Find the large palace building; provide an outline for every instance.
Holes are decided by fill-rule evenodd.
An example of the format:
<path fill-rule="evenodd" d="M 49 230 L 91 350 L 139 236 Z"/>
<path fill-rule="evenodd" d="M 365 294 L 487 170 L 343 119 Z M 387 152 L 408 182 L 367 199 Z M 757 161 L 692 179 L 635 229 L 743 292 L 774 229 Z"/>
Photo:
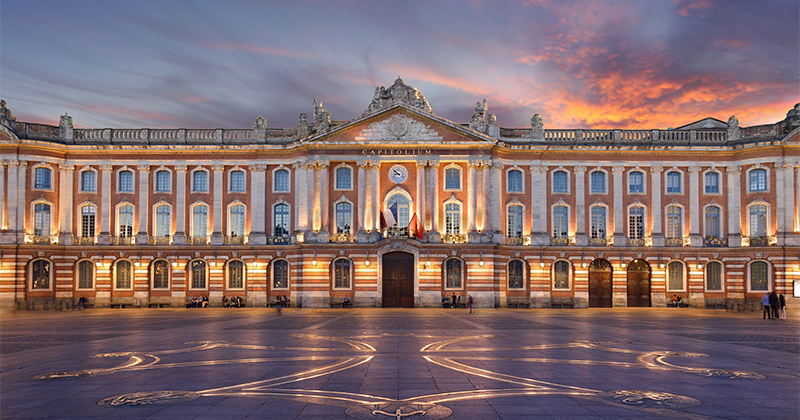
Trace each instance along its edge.
<path fill-rule="evenodd" d="M 296 307 L 330 307 L 348 297 L 355 307 L 438 307 L 447 296 L 473 297 L 477 307 L 667 307 L 675 294 L 695 308 L 758 306 L 764 293 L 784 293 L 790 307 L 800 300 L 800 170 L 800 103 L 782 122 L 742 128 L 734 116 L 726 122 L 709 117 L 678 128 L 639 130 L 601 129 L 550 129 L 537 113 L 526 128 L 501 128 L 483 100 L 467 124 L 438 117 L 421 93 L 398 78 L 391 87 L 377 89 L 363 114 L 349 121 L 333 121 L 321 102 L 314 100 L 312 122 L 304 112 L 296 128 L 269 128 L 263 116 L 249 129 L 76 129 L 66 114 L 57 127 L 18 121 L 2 101 L 0 112 L 0 197 L 0 305 L 5 308 L 34 309 L 70 305 L 82 298 L 95 307 L 184 307 L 192 298 L 207 296 L 211 307 L 240 296 L 247 307 L 260 307 L 283 295 Z"/>

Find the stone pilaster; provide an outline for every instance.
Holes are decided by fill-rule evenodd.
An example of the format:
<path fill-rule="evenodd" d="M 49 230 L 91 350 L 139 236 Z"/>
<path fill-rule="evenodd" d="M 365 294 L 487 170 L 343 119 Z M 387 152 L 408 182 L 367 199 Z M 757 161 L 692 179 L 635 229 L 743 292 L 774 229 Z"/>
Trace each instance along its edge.
<path fill-rule="evenodd" d="M 364 160 L 359 160 L 357 163 L 358 170 L 357 177 L 357 201 L 358 199 L 356 235 L 358 241 L 362 242 L 366 241 L 366 231 L 365 227 L 367 223 L 367 216 L 368 209 L 366 204 L 367 198 L 367 190 L 366 169 L 368 165 L 368 161 Z"/>
<path fill-rule="evenodd" d="M 212 165 L 214 179 L 213 186 L 213 207 L 214 211 L 213 226 L 211 240 L 211 245 L 221 245 L 223 242 L 222 226 L 223 222 L 223 197 L 224 175 L 224 165 Z"/>
<path fill-rule="evenodd" d="M 547 172 L 547 167 L 540 165 L 540 161 L 535 161 L 530 163 L 531 183 L 531 232 L 531 244 L 540 246 L 549 244 L 549 236 L 548 217 L 549 211 L 547 207 L 548 187 L 546 180 Z"/>
<path fill-rule="evenodd" d="M 430 194 L 429 194 L 431 206 L 431 229 L 430 229 L 435 237 L 430 239 L 431 242 L 438 241 L 441 234 L 439 225 L 440 223 L 440 212 L 441 204 L 439 196 L 439 188 L 438 177 L 440 162 L 437 155 L 437 158 L 433 160 L 429 160 L 429 175 L 430 173 L 429 182 Z"/>
<path fill-rule="evenodd" d="M 293 163 L 292 167 L 294 171 L 295 179 L 294 187 L 295 195 L 295 202 L 294 202 L 296 227 L 295 234 L 301 234 L 309 230 L 308 217 L 308 188 L 306 164 L 305 161 L 300 161 Z"/>
<path fill-rule="evenodd" d="M 614 166 L 612 169 L 614 195 L 613 199 L 614 207 L 613 211 L 614 225 L 613 237 L 615 246 L 622 246 L 626 245 L 626 237 L 624 233 L 625 218 L 624 217 L 623 192 L 624 192 L 623 180 L 624 166 Z"/>
<path fill-rule="evenodd" d="M 321 206 L 320 210 L 321 220 L 321 228 L 320 232 L 328 237 L 329 237 L 331 228 L 329 220 L 330 220 L 330 193 L 329 189 L 330 185 L 329 180 L 329 171 L 330 165 L 328 161 L 320 161 L 319 166 L 319 174 L 320 198 Z M 321 238 L 322 241 L 327 242 L 328 238 Z"/>
<path fill-rule="evenodd" d="M 504 225 L 502 220 L 503 212 L 503 205 L 502 200 L 504 188 L 502 181 L 502 174 L 505 166 L 498 160 L 491 161 L 490 176 L 485 181 L 485 185 L 489 186 L 489 207 L 490 231 L 494 237 L 492 241 L 497 242 L 502 241 L 505 233 Z"/>
<path fill-rule="evenodd" d="M 138 189 L 139 199 L 138 209 L 139 219 L 139 224 L 136 239 L 136 244 L 147 244 L 149 235 L 150 225 L 148 221 L 148 214 L 150 213 L 149 204 L 149 196 L 151 189 L 149 182 L 150 165 L 139 165 L 137 168 L 139 175 Z"/>
<path fill-rule="evenodd" d="M 663 167 L 657 165 L 650 168 L 651 174 L 651 201 L 652 223 L 652 232 L 651 234 L 653 246 L 665 246 L 665 241 L 662 230 L 662 216 L 661 189 L 662 191 L 661 174 L 663 171 Z"/>
<path fill-rule="evenodd" d="M 480 161 L 476 160 L 470 160 L 468 164 L 467 191 L 467 201 L 466 205 L 467 215 L 467 231 L 471 239 L 476 234 L 477 192 L 477 170 L 480 165 Z"/>
<path fill-rule="evenodd" d="M 26 199 L 27 161 L 20 160 L 16 166 L 17 172 L 16 180 L 17 182 L 17 210 L 15 214 L 15 229 L 18 243 L 22 243 L 24 241 L 25 227 L 25 219 L 27 212 Z"/>
<path fill-rule="evenodd" d="M 185 229 L 186 215 L 186 196 L 185 192 L 186 188 L 186 179 L 187 165 L 175 165 L 176 183 L 176 207 L 175 211 L 176 229 L 173 240 L 173 244 L 178 245 L 184 245 L 186 241 Z"/>
<path fill-rule="evenodd" d="M 587 219 L 585 207 L 585 175 L 587 168 L 584 166 L 578 166 L 574 168 L 575 176 L 576 217 L 575 215 L 576 225 L 576 245 L 580 246 L 584 246 L 588 245 L 588 238 L 586 232 L 586 219 Z"/>
<path fill-rule="evenodd" d="M 427 160 L 420 159 L 416 161 L 417 176 L 416 183 L 416 195 L 415 199 L 416 203 L 416 214 L 421 226 L 423 226 L 423 232 L 424 230 L 426 206 L 425 204 L 426 198 L 426 178 L 425 174 L 428 163 Z"/>
<path fill-rule="evenodd" d="M 742 238 L 741 231 L 741 188 L 740 184 L 741 180 L 741 166 L 726 167 L 727 179 L 727 189 L 728 203 L 727 207 L 728 221 L 728 247 L 740 247 Z"/>
<path fill-rule="evenodd" d="M 112 208 L 111 197 L 112 172 L 113 168 L 111 165 L 100 165 L 101 175 L 101 190 L 100 213 L 100 223 L 101 229 L 98 238 L 98 245 L 109 245 L 110 243 L 112 230 L 110 225 L 111 221 Z"/>
<path fill-rule="evenodd" d="M 74 165 L 62 164 L 59 167 L 59 218 L 59 244 L 64 245 L 72 245 L 72 218 L 73 196 L 73 189 Z"/>
<path fill-rule="evenodd" d="M 248 243 L 254 245 L 261 245 L 266 244 L 266 239 L 267 233 L 265 227 L 265 212 L 267 205 L 265 202 L 266 190 L 266 173 L 267 165 L 263 164 L 252 164 L 248 167 L 250 174 L 250 218 L 250 231 L 248 237 Z"/>
<path fill-rule="evenodd" d="M 703 239 L 700 230 L 700 219 L 701 211 L 699 202 L 700 196 L 700 191 L 699 174 L 701 167 L 693 166 L 689 168 L 689 202 L 690 224 L 690 240 L 691 246 L 703 246 Z"/>

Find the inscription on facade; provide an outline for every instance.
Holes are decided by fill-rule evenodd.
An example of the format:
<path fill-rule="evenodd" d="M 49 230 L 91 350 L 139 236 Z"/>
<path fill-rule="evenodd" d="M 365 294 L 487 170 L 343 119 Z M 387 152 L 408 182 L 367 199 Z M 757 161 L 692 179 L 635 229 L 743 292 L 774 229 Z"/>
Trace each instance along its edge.
<path fill-rule="evenodd" d="M 431 149 L 363 149 L 362 152 L 363 155 L 431 155 Z"/>

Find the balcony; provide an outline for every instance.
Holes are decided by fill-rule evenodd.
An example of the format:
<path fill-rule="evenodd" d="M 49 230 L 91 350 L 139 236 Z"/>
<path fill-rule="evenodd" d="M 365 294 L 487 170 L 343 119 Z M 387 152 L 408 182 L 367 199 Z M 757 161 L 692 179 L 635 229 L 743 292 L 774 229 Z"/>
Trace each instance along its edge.
<path fill-rule="evenodd" d="M 703 239 L 703 246 L 706 247 L 726 247 L 728 246 L 728 242 L 727 238 L 710 237 L 706 237 L 704 238 Z"/>
<path fill-rule="evenodd" d="M 771 246 L 777 244 L 777 236 L 760 236 L 758 237 L 748 237 L 750 238 L 742 237 L 742 246 Z"/>
<path fill-rule="evenodd" d="M 127 236 L 116 236 L 111 238 L 111 245 L 135 245 L 135 237 Z"/>
<path fill-rule="evenodd" d="M 286 235 L 278 235 L 276 236 L 270 236 L 266 238 L 266 241 L 268 245 L 285 245 L 290 244 L 290 236 Z"/>
<path fill-rule="evenodd" d="M 186 240 L 186 245 L 206 245 L 210 243 L 210 237 L 205 236 L 202 236 L 198 237 L 187 237 Z"/>
<path fill-rule="evenodd" d="M 597 238 L 589 238 L 588 241 L 588 245 L 591 246 L 612 246 L 613 244 L 613 238 L 607 238 L 599 237 Z"/>
<path fill-rule="evenodd" d="M 390 238 L 409 238 L 409 232 L 408 228 L 401 228 L 397 226 L 392 226 L 387 228 L 386 229 L 386 233 L 385 237 Z"/>
<path fill-rule="evenodd" d="M 355 236 L 349 233 L 339 233 L 331 237 L 331 242 L 338 243 L 354 243 L 356 240 Z"/>
<path fill-rule="evenodd" d="M 53 244 L 57 243 L 57 235 L 25 235 L 25 242 L 30 244 L 45 245 Z"/>
<path fill-rule="evenodd" d="M 74 245 L 96 245 L 97 243 L 97 237 L 95 236 L 73 236 L 72 243 Z"/>
<path fill-rule="evenodd" d="M 680 237 L 678 238 L 665 238 L 665 246 L 681 247 L 684 246 L 684 238 Z"/>
<path fill-rule="evenodd" d="M 506 237 L 506 245 L 518 246 L 527 244 L 526 243 L 526 238 L 522 236 L 518 236 L 514 237 Z"/>
<path fill-rule="evenodd" d="M 576 242 L 575 237 L 571 236 L 558 236 L 556 237 L 551 237 L 551 242 L 550 240 L 551 245 L 558 246 L 568 246 L 575 245 Z"/>
<path fill-rule="evenodd" d="M 171 245 L 172 243 L 172 236 L 166 235 L 162 236 L 152 236 L 148 237 L 148 245 Z"/>
<path fill-rule="evenodd" d="M 467 235 L 465 234 L 445 234 L 443 235 L 442 236 L 442 243 L 455 244 L 459 244 L 466 243 L 467 241 Z"/>
<path fill-rule="evenodd" d="M 223 237 L 223 244 L 226 245 L 243 245 L 248 243 L 248 237 L 246 236 L 242 236 L 235 235 L 231 236 L 227 236 Z"/>

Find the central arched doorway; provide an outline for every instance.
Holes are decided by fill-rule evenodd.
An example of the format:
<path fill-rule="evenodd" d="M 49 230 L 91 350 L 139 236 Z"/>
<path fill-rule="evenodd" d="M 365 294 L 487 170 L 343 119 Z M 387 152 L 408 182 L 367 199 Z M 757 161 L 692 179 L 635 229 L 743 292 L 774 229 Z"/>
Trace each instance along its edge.
<path fill-rule="evenodd" d="M 650 292 L 650 276 L 651 272 L 649 264 L 645 260 L 637 259 L 628 265 L 627 272 L 627 307 L 651 307 Z"/>
<path fill-rule="evenodd" d="M 383 255 L 382 262 L 382 307 L 414 307 L 414 270 L 415 264 L 413 255 L 403 252 L 391 252 Z"/>
<path fill-rule="evenodd" d="M 606 259 L 597 259 L 592 262 L 589 267 L 589 307 L 601 307 L 608 308 L 612 307 L 612 266 Z"/>

